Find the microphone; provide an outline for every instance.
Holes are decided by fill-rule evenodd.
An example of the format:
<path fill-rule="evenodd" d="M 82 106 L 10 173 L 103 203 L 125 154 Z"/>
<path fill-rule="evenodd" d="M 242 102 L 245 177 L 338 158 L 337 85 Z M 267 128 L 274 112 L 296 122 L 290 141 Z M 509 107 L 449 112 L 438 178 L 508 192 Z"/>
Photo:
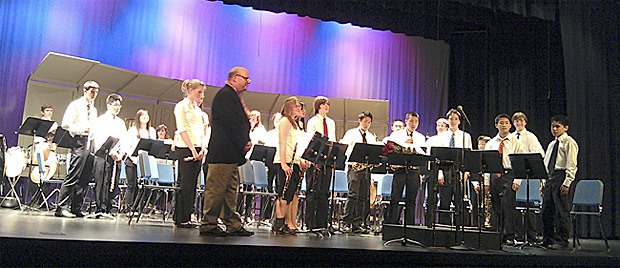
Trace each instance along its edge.
<path fill-rule="evenodd" d="M 466 122 L 470 125 L 471 125 L 470 121 L 467 116 L 463 109 L 464 108 L 460 105 L 458 105 L 457 108 L 458 111 L 461 112 L 461 113 L 463 116 Z"/>

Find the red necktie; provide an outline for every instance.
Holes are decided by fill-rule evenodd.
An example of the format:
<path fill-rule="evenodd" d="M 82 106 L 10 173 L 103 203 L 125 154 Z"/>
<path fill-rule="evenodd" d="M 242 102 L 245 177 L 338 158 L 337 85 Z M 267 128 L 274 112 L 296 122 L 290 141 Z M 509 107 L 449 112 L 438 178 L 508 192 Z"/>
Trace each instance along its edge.
<path fill-rule="evenodd" d="M 326 119 L 324 116 L 323 121 L 323 134 L 325 137 L 329 137 L 327 124 Z"/>
<path fill-rule="evenodd" d="M 501 139 L 499 146 L 499 149 L 498 150 L 503 160 L 504 148 L 504 139 Z"/>

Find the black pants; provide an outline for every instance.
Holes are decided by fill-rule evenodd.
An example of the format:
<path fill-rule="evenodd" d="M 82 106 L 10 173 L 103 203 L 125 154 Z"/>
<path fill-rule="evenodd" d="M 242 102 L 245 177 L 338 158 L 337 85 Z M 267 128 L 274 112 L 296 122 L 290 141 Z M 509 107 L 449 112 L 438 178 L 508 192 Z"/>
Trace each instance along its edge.
<path fill-rule="evenodd" d="M 566 177 L 565 171 L 558 171 L 553 172 L 547 182 L 543 191 L 543 205 L 542 209 L 543 231 L 543 238 L 545 242 L 556 243 L 566 245 L 568 244 L 570 226 L 569 211 L 569 194 L 561 195 L 560 189 Z"/>
<path fill-rule="evenodd" d="M 370 172 L 367 168 L 361 171 L 355 171 L 349 166 L 347 177 L 348 177 L 348 194 L 344 209 L 344 215 L 343 220 L 358 227 L 365 223 L 370 211 L 370 206 L 369 202 L 370 194 Z"/>
<path fill-rule="evenodd" d="M 504 239 L 515 239 L 515 228 L 516 220 L 520 218 L 515 207 L 516 203 L 515 199 L 516 197 L 516 191 L 512 190 L 512 186 L 514 177 L 512 171 L 507 171 L 499 177 L 495 174 L 491 174 L 491 204 L 492 208 L 491 213 L 491 221 L 493 226 L 502 226 L 502 230 L 496 229 L 502 233 Z"/>
<path fill-rule="evenodd" d="M 306 181 L 307 190 L 306 217 L 306 222 L 308 229 L 326 228 L 328 221 L 328 206 L 329 190 L 332 174 L 331 168 L 318 170 L 313 166 L 307 170 Z"/>
<path fill-rule="evenodd" d="M 125 169 L 127 188 L 125 194 L 125 202 L 128 209 L 132 209 L 136 200 L 136 193 L 138 189 L 137 167 L 128 157 L 125 161 Z"/>
<path fill-rule="evenodd" d="M 175 224 L 181 224 L 190 221 L 191 215 L 194 211 L 194 204 L 196 193 L 197 180 L 201 169 L 201 161 L 186 161 L 183 159 L 193 155 L 188 148 L 176 148 L 178 164 L 178 171 L 177 186 L 180 188 L 176 197 L 174 219 Z M 201 148 L 194 148 L 199 152 Z"/>
<path fill-rule="evenodd" d="M 400 215 L 399 210 L 399 202 L 405 201 L 405 214 L 406 224 L 410 225 L 414 224 L 416 201 L 417 194 L 420 187 L 420 174 L 418 169 L 409 169 L 407 173 L 404 169 L 399 169 L 394 172 L 391 193 L 390 205 L 386 217 L 386 223 L 390 223 L 397 224 Z M 406 185 L 405 199 L 401 196 Z"/>
<path fill-rule="evenodd" d="M 462 198 L 454 198 L 460 196 L 461 189 L 459 179 L 452 167 L 442 167 L 433 171 L 433 181 L 437 188 L 439 195 L 439 209 L 449 211 L 451 203 L 454 203 L 455 209 L 459 212 L 462 205 Z M 450 213 L 440 213 L 437 215 L 439 219 L 438 222 L 442 224 L 453 224 Z M 428 205 L 432 207 L 431 213 L 434 213 L 434 210 L 436 202 L 435 195 L 431 195 L 429 189 L 429 197 L 427 200 Z M 439 185 L 437 182 L 438 174 L 439 170 L 442 170 L 444 175 L 444 185 Z M 429 219 L 435 218 L 432 214 L 426 213 Z M 429 183 L 429 188 L 431 184 Z"/>
<path fill-rule="evenodd" d="M 83 201 L 84 190 L 92 177 L 92 167 L 94 159 L 87 148 L 88 137 L 82 136 L 76 136 L 77 139 L 76 144 L 71 150 L 71 157 L 69 167 L 69 172 L 61 186 L 59 197 L 58 210 L 62 209 L 70 211 L 73 213 L 81 212 Z"/>
<path fill-rule="evenodd" d="M 120 161 L 115 164 L 115 162 L 110 156 L 102 157 L 96 156 L 94 165 L 95 189 L 97 212 L 106 213 L 110 213 L 112 208 L 112 201 L 114 198 L 119 179 L 121 162 Z"/>

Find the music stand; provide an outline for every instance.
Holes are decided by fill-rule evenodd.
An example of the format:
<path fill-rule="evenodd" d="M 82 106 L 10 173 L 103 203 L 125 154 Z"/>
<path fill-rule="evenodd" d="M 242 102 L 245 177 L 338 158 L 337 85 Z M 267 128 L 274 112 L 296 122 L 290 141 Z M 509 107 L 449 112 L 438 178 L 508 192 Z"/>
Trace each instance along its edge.
<path fill-rule="evenodd" d="M 525 219 L 529 219 L 530 201 L 530 186 L 529 179 L 542 179 L 547 178 L 547 170 L 545 167 L 543 160 L 542 155 L 538 153 L 529 153 L 527 154 L 510 154 L 509 156 L 515 178 L 523 178 L 527 181 L 526 192 L 526 210 Z M 528 235 L 529 228 L 527 223 L 524 223 L 525 233 L 525 241 L 519 248 L 521 249 L 527 246 L 534 247 L 537 246 L 529 242 Z"/>
<path fill-rule="evenodd" d="M 100 148 L 95 152 L 94 156 L 101 158 L 104 158 L 103 172 L 103 176 L 105 176 L 106 172 L 107 161 L 110 152 L 114 146 L 118 143 L 119 139 L 109 136 Z M 114 220 L 115 218 L 108 214 L 100 212 L 95 213 L 87 215 L 83 218 L 87 219 L 94 218 L 98 219 L 102 217 L 107 218 Z M 111 180 L 114 180 L 114 172 L 112 172 L 112 176 Z"/>
<path fill-rule="evenodd" d="M 483 174 L 488 173 L 502 173 L 504 172 L 502 160 L 501 156 L 498 151 L 492 150 L 473 150 L 469 151 L 465 151 L 464 165 L 463 170 L 473 173 L 478 173 L 481 180 L 480 189 L 481 196 L 484 196 L 484 189 L 485 187 Z M 483 199 L 478 201 L 482 203 L 482 208 L 478 214 L 478 248 L 481 248 L 482 227 L 483 223 L 485 207 Z M 501 235 L 500 237 L 500 247 L 501 245 Z M 463 245 L 465 241 L 461 241 Z"/>
<path fill-rule="evenodd" d="M 465 184 L 464 180 L 461 180 L 464 151 L 470 150 L 469 149 L 448 147 L 431 147 L 431 154 L 435 159 L 435 168 L 438 166 L 446 166 L 451 167 L 455 176 L 457 181 L 451 183 L 458 183 L 458 185 L 454 185 L 451 187 L 458 187 L 459 191 L 455 194 L 454 203 L 456 207 L 454 212 L 457 219 L 454 220 L 455 226 L 455 243 L 458 238 L 458 232 L 461 227 L 463 236 L 465 231 L 464 226 L 464 207 L 465 207 L 463 195 L 465 191 L 464 184 Z M 474 249 L 464 245 L 464 236 L 462 240 L 458 245 L 455 245 L 449 248 L 460 250 L 472 250 Z M 435 224 L 435 210 L 431 214 L 433 227 Z M 433 238 L 434 240 L 434 233 Z"/>
<path fill-rule="evenodd" d="M 146 151 L 150 155 L 154 156 L 163 154 L 166 155 L 165 149 L 167 150 L 166 144 L 164 144 L 162 140 L 158 140 L 141 138 L 133 151 L 131 156 L 138 156 L 139 151 Z M 147 202 L 149 201 L 144 199 L 144 193 L 145 189 L 144 185 L 145 181 L 138 178 L 139 184 L 142 184 L 142 187 L 138 186 L 138 190 L 135 201 L 130 209 L 130 212 L 128 218 L 128 225 L 130 225 L 133 218 L 135 214 L 136 206 L 139 208 L 142 201 Z M 146 170 L 142 161 L 138 161 L 139 168 L 142 170 Z M 142 209 L 139 210 L 136 222 L 138 222 L 142 214 Z M 169 156 L 173 155 L 174 152 L 171 151 L 168 155 Z"/>
<path fill-rule="evenodd" d="M 366 165 L 366 168 L 363 169 L 366 177 L 368 177 L 371 181 L 370 170 L 369 165 L 377 165 L 381 163 L 382 151 L 384 147 L 383 145 L 370 144 L 362 143 L 355 143 L 350 155 L 347 161 L 352 162 L 358 163 Z M 337 149 L 336 143 L 332 151 L 337 150 L 342 150 L 342 152 L 346 151 L 346 145 L 342 148 Z M 366 222 L 365 218 L 362 220 L 365 226 Z"/>
<path fill-rule="evenodd" d="M 172 145 L 170 144 L 165 144 L 163 141 L 159 140 L 154 140 L 151 146 L 152 147 L 148 153 L 152 155 L 156 158 L 161 159 L 165 159 L 166 162 L 171 159 L 177 159 L 177 155 L 175 151 L 172 151 Z"/>
<path fill-rule="evenodd" d="M 74 148 L 77 144 L 77 139 L 76 139 L 66 130 L 59 126 L 56 130 L 54 138 L 52 142 L 52 143 L 56 144 L 57 147 L 63 148 L 70 149 Z"/>
<path fill-rule="evenodd" d="M 391 152 L 387 154 L 388 162 L 391 165 L 401 165 L 405 167 L 405 174 L 409 175 L 409 167 L 418 167 L 423 166 L 428 164 L 428 162 L 432 159 L 428 156 L 419 154 L 404 154 Z M 403 233 L 402 237 L 393 239 L 386 242 L 383 244 L 386 246 L 395 242 L 400 242 L 402 246 L 407 246 L 407 244 L 411 244 L 416 245 L 422 247 L 427 247 L 420 242 L 406 237 L 407 221 L 407 195 L 405 191 L 404 208 L 403 227 Z M 409 185 L 407 185 L 407 178 L 405 181 L 405 188 L 412 187 Z"/>
<path fill-rule="evenodd" d="M 329 151 L 329 148 L 327 144 L 328 139 L 317 132 L 316 131 L 302 155 L 302 159 L 304 159 L 318 165 L 324 165 Z"/>
<path fill-rule="evenodd" d="M 250 160 L 260 161 L 267 164 L 268 163 L 273 163 L 276 151 L 276 148 L 262 145 L 254 145 L 252 153 L 250 156 Z"/>
<path fill-rule="evenodd" d="M 333 142 L 329 148 L 331 149 L 327 155 L 326 161 L 325 165 L 329 167 L 333 166 L 335 170 L 344 170 L 346 165 L 345 164 L 347 158 L 345 154 L 345 153 L 347 149 L 348 145 L 340 143 L 334 142 Z M 330 142 L 328 142 L 329 146 Z"/>
<path fill-rule="evenodd" d="M 32 136 L 32 141 L 30 147 L 32 148 L 29 153 L 29 159 L 31 159 L 28 164 L 29 168 L 28 174 L 32 173 L 32 169 L 34 156 L 32 152 L 34 151 L 35 137 L 38 136 L 44 138 L 49 131 L 51 127 L 54 123 L 54 121 L 47 120 L 31 116 L 26 118 L 26 119 L 19 128 L 16 133 L 17 134 Z M 24 210 L 23 209 L 20 202 L 18 202 L 20 206 L 20 210 Z M 19 197 L 15 191 L 15 195 L 19 200 Z M 27 207 L 32 207 L 30 203 Z M 26 198 L 24 196 L 24 203 Z"/>

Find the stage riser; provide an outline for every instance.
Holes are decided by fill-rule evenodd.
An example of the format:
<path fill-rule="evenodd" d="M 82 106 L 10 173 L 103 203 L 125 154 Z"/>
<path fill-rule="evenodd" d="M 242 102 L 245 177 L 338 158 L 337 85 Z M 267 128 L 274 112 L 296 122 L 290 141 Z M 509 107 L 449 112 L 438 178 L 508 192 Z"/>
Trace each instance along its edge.
<path fill-rule="evenodd" d="M 435 231 L 434 242 L 433 239 L 433 229 L 425 226 L 407 226 L 406 235 L 409 238 L 419 242 L 428 247 L 443 247 L 447 248 L 454 245 L 459 244 L 462 240 L 463 233 L 460 230 L 456 235 L 455 239 L 455 230 L 443 227 L 437 227 Z M 485 250 L 500 250 L 500 233 L 492 232 L 483 231 L 480 235 L 478 230 L 466 230 L 464 233 L 464 237 L 465 245 L 476 249 Z M 385 224 L 383 226 L 383 240 L 386 241 L 402 237 L 403 233 L 403 225 Z"/>

